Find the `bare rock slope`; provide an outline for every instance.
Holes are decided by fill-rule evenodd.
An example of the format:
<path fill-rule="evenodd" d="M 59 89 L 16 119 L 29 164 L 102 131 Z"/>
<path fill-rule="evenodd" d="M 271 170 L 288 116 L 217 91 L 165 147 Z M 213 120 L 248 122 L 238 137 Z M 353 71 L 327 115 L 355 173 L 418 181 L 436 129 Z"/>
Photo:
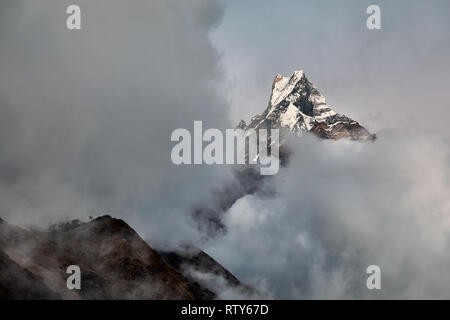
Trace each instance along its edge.
<path fill-rule="evenodd" d="M 212 299 L 217 297 L 216 293 L 183 275 L 179 262 L 173 264 L 162 256 L 158 251 L 151 247 L 128 225 L 123 221 L 106 215 L 86 223 L 75 222 L 62 224 L 45 232 L 30 231 L 13 226 L 1 220 L 0 225 L 0 299 Z M 68 290 L 66 284 L 67 275 L 66 270 L 69 265 L 78 265 L 82 271 L 82 283 L 81 290 Z M 208 256 L 208 268 L 224 270 L 215 260 Z M 165 255 L 174 256 L 166 251 Z M 177 253 L 181 260 L 185 258 Z M 232 278 L 239 284 L 238 279 Z M 207 254 L 202 253 L 202 258 Z"/>

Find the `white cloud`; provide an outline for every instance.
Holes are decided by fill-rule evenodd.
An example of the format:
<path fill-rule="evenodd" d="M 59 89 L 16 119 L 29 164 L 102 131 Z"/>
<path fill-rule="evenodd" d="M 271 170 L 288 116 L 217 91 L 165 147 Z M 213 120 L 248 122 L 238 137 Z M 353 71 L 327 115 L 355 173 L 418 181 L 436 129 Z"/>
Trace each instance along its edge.
<path fill-rule="evenodd" d="M 264 280 L 276 298 L 450 298 L 450 276 L 447 271 L 450 266 L 449 240 L 450 232 L 450 155 L 448 139 L 432 135 L 387 132 L 379 134 L 379 139 L 373 143 L 362 143 L 346 141 L 322 141 L 312 137 L 294 140 L 291 145 L 295 150 L 289 167 L 284 169 L 272 180 L 267 181 L 278 191 L 275 197 L 266 199 L 252 194 L 240 200 L 229 210 L 225 223 L 228 228 L 228 234 L 209 242 L 208 252 L 222 262 L 242 281 L 252 283 Z M 380 265 L 382 274 L 382 291 L 369 291 L 366 287 L 366 267 L 372 264 Z"/>

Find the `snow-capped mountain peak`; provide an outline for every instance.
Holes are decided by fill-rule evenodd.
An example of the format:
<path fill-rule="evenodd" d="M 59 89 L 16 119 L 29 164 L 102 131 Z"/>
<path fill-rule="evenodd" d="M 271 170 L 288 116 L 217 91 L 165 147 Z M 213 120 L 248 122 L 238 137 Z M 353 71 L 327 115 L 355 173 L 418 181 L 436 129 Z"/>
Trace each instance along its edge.
<path fill-rule="evenodd" d="M 339 139 L 340 138 L 349 138 L 353 140 L 374 140 L 376 136 L 371 134 L 357 122 L 347 117 L 336 112 L 327 105 L 325 98 L 309 80 L 303 70 L 293 72 L 292 76 L 286 77 L 278 73 L 274 79 L 272 87 L 272 93 L 267 108 L 263 113 L 252 118 L 248 126 L 241 120 L 239 127 L 247 129 L 251 128 L 255 129 L 272 127 L 276 127 L 298 133 L 300 135 L 309 131 L 323 138 Z"/>

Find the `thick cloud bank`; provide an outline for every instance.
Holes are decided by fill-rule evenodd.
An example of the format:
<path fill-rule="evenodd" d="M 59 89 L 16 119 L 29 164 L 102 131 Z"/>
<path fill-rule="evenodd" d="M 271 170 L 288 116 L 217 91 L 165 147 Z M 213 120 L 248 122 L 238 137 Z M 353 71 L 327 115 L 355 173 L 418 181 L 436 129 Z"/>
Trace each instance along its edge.
<path fill-rule="evenodd" d="M 23 224 L 62 221 L 72 218 L 109 213 L 117 217 L 123 217 L 141 233 L 163 242 L 195 239 L 197 228 L 188 209 L 201 198 L 207 200 L 210 189 L 227 173 L 225 168 L 202 166 L 178 167 L 172 164 L 170 154 L 173 144 L 170 140 L 171 132 L 178 127 L 192 130 L 193 120 L 202 120 L 205 127 L 228 128 L 227 106 L 214 88 L 221 79 L 217 53 L 210 43 L 208 33 L 221 19 L 223 8 L 214 2 L 205 0 L 179 1 L 164 0 L 146 1 L 76 1 L 81 8 L 82 30 L 69 32 L 66 27 L 66 1 L 3 1 L 0 10 L 0 186 L 1 216 L 13 223 Z"/>
<path fill-rule="evenodd" d="M 279 194 L 271 198 L 262 198 L 255 195 L 249 195 L 237 201 L 227 214 L 224 222 L 228 230 L 227 234 L 212 241 L 207 251 L 221 261 L 243 281 L 266 289 L 277 298 L 450 298 L 450 249 L 450 157 L 449 140 L 429 134 L 382 132 L 374 143 L 361 143 L 346 141 L 324 141 L 311 137 L 289 141 L 294 150 L 289 167 L 281 170 L 274 180 L 268 180 L 271 189 L 275 188 Z M 370 291 L 366 287 L 366 267 L 373 264 L 381 266 L 381 290 Z"/>

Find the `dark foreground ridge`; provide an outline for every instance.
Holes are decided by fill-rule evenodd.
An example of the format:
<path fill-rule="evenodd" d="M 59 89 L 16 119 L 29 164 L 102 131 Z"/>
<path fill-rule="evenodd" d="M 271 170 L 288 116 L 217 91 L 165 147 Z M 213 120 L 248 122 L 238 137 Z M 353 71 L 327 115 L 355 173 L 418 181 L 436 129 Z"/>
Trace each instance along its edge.
<path fill-rule="evenodd" d="M 125 221 L 107 216 L 103 216 L 86 223 L 75 221 L 55 226 L 44 232 L 27 230 L 11 225 L 0 219 L 0 299 L 180 299 L 213 299 L 219 296 L 208 288 L 208 283 L 198 284 L 191 276 L 182 274 L 186 266 L 198 268 L 202 272 L 209 272 L 225 277 L 233 286 L 240 286 L 240 282 L 212 258 L 200 250 L 190 250 L 189 254 L 164 252 L 165 258 L 156 250 L 147 244 Z M 80 267 L 82 275 L 81 290 L 69 290 L 66 285 L 66 280 L 70 275 L 66 271 L 69 265 L 76 265 Z M 177 260 L 171 259 L 176 256 Z"/>

